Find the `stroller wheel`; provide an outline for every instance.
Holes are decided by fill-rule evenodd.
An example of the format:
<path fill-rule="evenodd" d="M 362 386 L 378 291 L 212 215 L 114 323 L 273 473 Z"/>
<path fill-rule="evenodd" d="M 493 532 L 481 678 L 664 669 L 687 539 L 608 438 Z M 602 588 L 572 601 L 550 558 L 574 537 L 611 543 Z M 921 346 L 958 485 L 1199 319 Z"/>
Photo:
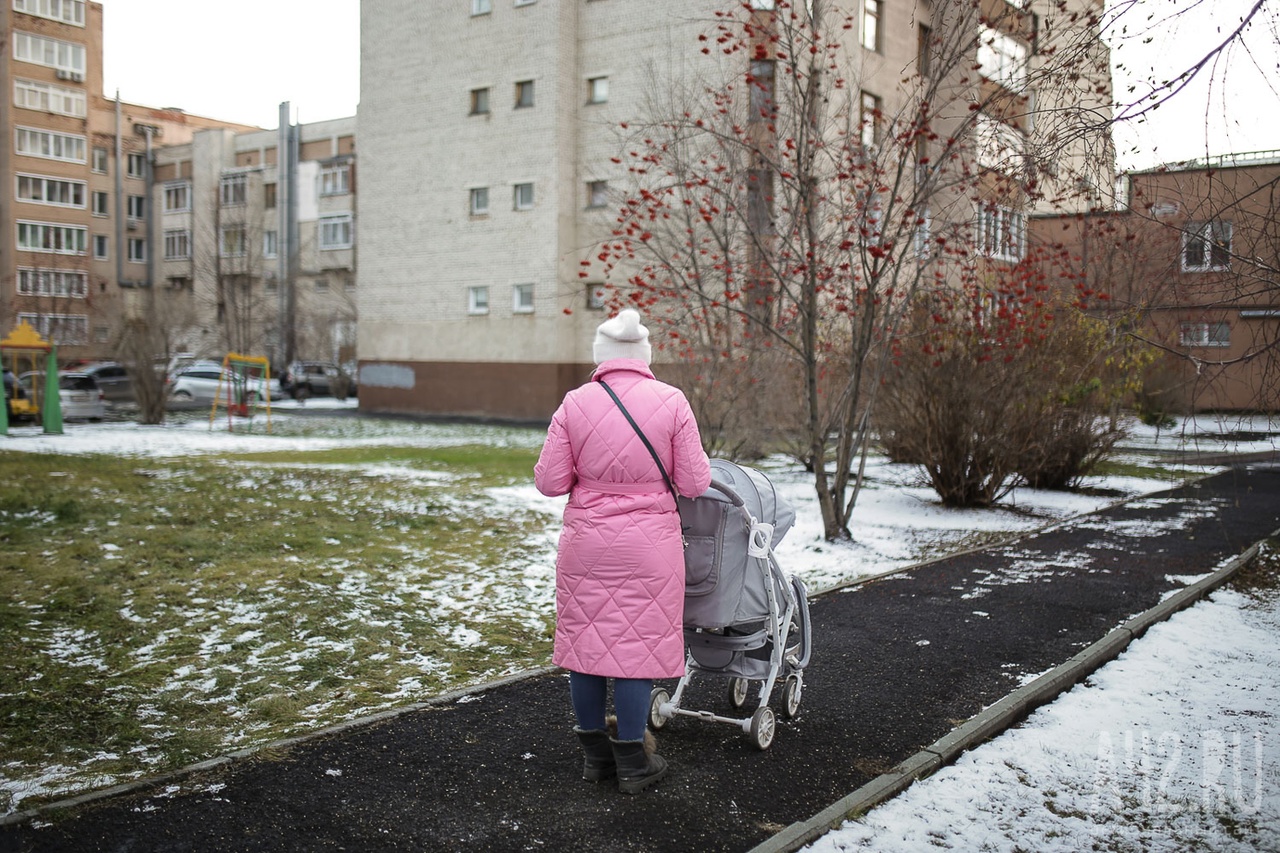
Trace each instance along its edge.
<path fill-rule="evenodd" d="M 802 696 L 802 683 L 799 674 L 793 674 L 787 677 L 784 687 L 784 710 L 787 718 L 795 718 L 798 714 Z"/>
<path fill-rule="evenodd" d="M 747 701 L 749 686 L 749 681 L 744 678 L 736 677 L 731 679 L 729 683 L 728 698 L 730 704 L 736 710 L 743 708 Z"/>
<path fill-rule="evenodd" d="M 776 730 L 776 719 L 772 710 L 768 706 L 758 708 L 751 718 L 749 735 L 754 745 L 761 750 L 766 750 L 771 746 Z"/>
<path fill-rule="evenodd" d="M 649 715 L 649 725 L 654 731 L 659 730 L 664 727 L 667 722 L 667 718 L 663 716 L 660 709 L 662 705 L 670 701 L 670 696 L 667 690 L 663 688 L 654 688 L 651 692 Z"/>

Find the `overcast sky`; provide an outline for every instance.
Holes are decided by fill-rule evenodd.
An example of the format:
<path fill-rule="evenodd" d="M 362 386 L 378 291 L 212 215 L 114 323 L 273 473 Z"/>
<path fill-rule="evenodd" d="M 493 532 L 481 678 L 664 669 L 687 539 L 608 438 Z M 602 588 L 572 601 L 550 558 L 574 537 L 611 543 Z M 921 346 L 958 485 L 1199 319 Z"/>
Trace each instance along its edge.
<path fill-rule="evenodd" d="M 359 0 L 114 0 L 104 0 L 104 88 L 106 95 L 149 106 L 174 106 L 205 116 L 275 128 L 281 101 L 290 101 L 297 121 L 310 122 L 355 115 L 359 98 Z M 1222 65 L 1207 69 L 1199 81 L 1143 120 L 1116 129 L 1120 167 L 1137 168 L 1213 154 L 1280 149 L 1280 0 L 1268 0 L 1245 40 L 1230 53 L 1230 71 Z M 1112 13 L 1122 12 L 1108 37 L 1116 64 L 1115 91 L 1124 99 L 1132 83 L 1166 79 L 1190 66 L 1221 41 L 1258 0 L 1107 0 Z M 462 0 L 419 0 L 425 3 L 466 2 Z"/>

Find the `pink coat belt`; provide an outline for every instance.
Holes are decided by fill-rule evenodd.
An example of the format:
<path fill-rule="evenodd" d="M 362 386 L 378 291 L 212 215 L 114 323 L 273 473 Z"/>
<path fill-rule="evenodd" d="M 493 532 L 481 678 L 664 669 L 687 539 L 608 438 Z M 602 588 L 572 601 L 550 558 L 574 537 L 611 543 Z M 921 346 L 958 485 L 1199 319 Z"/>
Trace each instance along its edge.
<path fill-rule="evenodd" d="M 591 480 L 579 477 L 575 485 L 600 493 L 617 495 L 638 494 L 668 491 L 665 482 L 661 480 L 638 482 L 611 482 Z"/>

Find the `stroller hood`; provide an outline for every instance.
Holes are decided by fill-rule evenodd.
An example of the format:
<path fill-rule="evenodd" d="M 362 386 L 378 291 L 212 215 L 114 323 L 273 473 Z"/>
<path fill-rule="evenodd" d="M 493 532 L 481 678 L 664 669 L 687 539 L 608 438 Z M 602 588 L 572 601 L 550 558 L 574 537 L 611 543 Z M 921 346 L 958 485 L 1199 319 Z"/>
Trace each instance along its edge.
<path fill-rule="evenodd" d="M 744 507 L 758 522 L 773 525 L 772 547 L 776 547 L 793 525 L 795 520 L 795 509 L 778 493 L 770 480 L 760 471 L 735 464 L 726 460 L 712 459 L 711 464 L 713 484 L 702 497 L 729 501 L 728 496 L 716 488 L 715 482 L 726 486 L 742 499 Z"/>

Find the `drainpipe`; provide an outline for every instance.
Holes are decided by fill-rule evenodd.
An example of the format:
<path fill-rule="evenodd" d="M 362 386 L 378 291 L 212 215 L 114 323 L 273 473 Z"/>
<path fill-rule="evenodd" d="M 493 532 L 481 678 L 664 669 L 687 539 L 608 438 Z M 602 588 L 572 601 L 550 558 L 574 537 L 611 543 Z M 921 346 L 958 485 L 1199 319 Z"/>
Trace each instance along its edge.
<path fill-rule="evenodd" d="M 122 172 L 122 108 L 118 88 L 115 99 L 115 150 L 114 154 L 115 240 L 114 250 L 117 287 L 124 287 L 123 271 L 124 235 L 123 185 Z"/>

